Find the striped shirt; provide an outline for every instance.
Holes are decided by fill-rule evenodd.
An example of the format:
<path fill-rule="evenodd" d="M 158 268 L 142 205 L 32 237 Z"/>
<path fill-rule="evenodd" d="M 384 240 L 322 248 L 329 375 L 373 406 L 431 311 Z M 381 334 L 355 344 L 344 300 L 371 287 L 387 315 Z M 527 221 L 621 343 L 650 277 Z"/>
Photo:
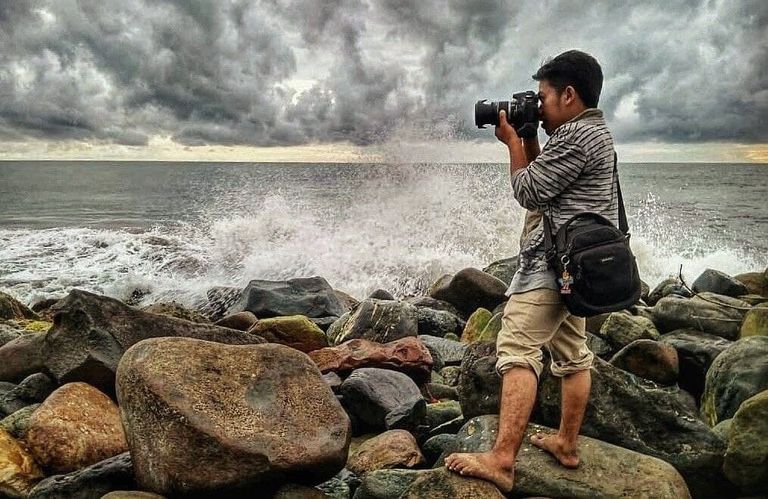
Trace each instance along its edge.
<path fill-rule="evenodd" d="M 526 167 L 513 173 L 511 179 L 514 196 L 521 206 L 529 210 L 526 216 L 526 228 L 521 238 L 519 266 L 506 293 L 508 295 L 544 288 L 557 289 L 555 272 L 549 268 L 545 258 L 542 213 L 550 217 L 553 233 L 569 219 L 580 212 L 593 212 L 602 215 L 618 226 L 618 211 L 617 180 L 614 176 L 614 144 L 612 136 L 599 109 L 592 108 L 584 111 L 555 130 L 537 158 Z"/>

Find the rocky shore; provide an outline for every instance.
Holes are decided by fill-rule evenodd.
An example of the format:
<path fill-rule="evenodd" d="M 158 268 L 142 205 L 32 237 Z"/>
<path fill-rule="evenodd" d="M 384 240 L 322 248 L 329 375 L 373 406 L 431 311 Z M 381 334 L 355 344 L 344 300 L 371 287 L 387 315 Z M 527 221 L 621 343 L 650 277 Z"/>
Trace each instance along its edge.
<path fill-rule="evenodd" d="M 77 289 L 55 300 L 26 304 L 0 292 L 0 496 L 16 498 L 79 498 L 244 497 L 368 499 L 505 497 L 491 483 L 450 473 L 441 465 L 449 452 L 488 450 L 497 433 L 500 380 L 495 372 L 495 341 L 515 260 L 510 258 L 479 269 L 468 268 L 437 280 L 426 295 L 397 299 L 383 289 L 360 301 L 314 276 L 281 282 L 254 280 L 244 289 L 214 287 L 196 310 L 173 303 L 156 303 L 142 308 Z M 768 493 L 768 270 L 731 276 L 710 268 L 687 287 L 673 278 L 644 289 L 642 300 L 630 309 L 587 319 L 590 346 L 596 354 L 591 395 L 580 439 L 581 467 L 568 471 L 539 449 L 525 442 L 518 457 L 515 487 L 509 497 L 620 497 L 697 498 L 762 497 Z M 559 382 L 545 369 L 529 431 L 554 431 L 559 422 Z"/>

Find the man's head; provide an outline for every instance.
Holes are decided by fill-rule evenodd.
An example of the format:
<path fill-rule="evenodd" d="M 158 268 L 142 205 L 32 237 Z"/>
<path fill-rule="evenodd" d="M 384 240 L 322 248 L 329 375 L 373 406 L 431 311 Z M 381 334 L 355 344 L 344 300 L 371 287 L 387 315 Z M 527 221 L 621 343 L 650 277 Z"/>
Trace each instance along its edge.
<path fill-rule="evenodd" d="M 539 84 L 540 111 L 542 118 L 542 126 L 548 134 L 586 109 L 597 107 L 602 86 L 603 78 L 601 67 L 594 57 L 581 51 L 571 50 L 561 54 L 542 65 L 533 77 Z"/>

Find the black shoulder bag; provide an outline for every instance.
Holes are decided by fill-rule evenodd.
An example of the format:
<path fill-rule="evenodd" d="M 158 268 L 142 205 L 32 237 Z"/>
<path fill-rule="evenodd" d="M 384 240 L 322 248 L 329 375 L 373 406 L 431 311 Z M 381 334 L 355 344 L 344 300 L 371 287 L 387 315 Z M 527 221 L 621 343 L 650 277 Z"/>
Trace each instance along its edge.
<path fill-rule="evenodd" d="M 575 215 L 561 226 L 553 238 L 551 223 L 548 216 L 544 216 L 544 236 L 545 250 L 550 267 L 555 270 L 559 290 L 567 308 L 574 315 L 584 317 L 625 309 L 638 302 L 641 292 L 640 280 L 636 262 L 629 245 L 630 235 L 618 177 L 617 158 L 614 153 L 614 173 L 617 183 L 619 211 L 619 228 L 615 227 L 608 219 L 596 213 L 586 212 Z"/>

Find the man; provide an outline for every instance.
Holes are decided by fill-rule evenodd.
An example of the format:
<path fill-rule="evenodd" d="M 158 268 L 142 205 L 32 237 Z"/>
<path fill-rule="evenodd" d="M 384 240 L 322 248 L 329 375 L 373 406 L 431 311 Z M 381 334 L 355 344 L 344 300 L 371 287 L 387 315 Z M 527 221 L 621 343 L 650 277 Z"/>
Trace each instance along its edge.
<path fill-rule="evenodd" d="M 498 436 L 492 451 L 484 453 L 456 453 L 447 457 L 445 463 L 447 468 L 460 474 L 490 480 L 506 493 L 513 488 L 515 460 L 536 398 L 538 380 L 542 369 L 542 345 L 550 351 L 552 374 L 561 378 L 562 397 L 560 426 L 557 435 L 534 435 L 530 442 L 550 453 L 566 468 L 578 467 L 577 438 L 584 414 L 591 386 L 590 368 L 594 357 L 586 345 L 585 319 L 570 315 L 561 299 L 553 270 L 548 268 L 544 253 L 542 216 L 550 217 L 553 232 L 575 214 L 586 211 L 598 213 L 618 224 L 617 184 L 613 174 L 614 160 L 613 139 L 597 106 L 603 79 L 601 67 L 593 57 L 580 51 L 572 50 L 559 55 L 542 66 L 533 77 L 538 82 L 542 126 L 550 138 L 541 152 L 537 137 L 521 141 L 502 110 L 495 136 L 509 148 L 511 181 L 515 198 L 527 211 L 518 268 L 506 293 L 510 297 L 503 314 L 502 327 L 497 340 L 497 370 L 502 379 L 502 387 Z"/>

